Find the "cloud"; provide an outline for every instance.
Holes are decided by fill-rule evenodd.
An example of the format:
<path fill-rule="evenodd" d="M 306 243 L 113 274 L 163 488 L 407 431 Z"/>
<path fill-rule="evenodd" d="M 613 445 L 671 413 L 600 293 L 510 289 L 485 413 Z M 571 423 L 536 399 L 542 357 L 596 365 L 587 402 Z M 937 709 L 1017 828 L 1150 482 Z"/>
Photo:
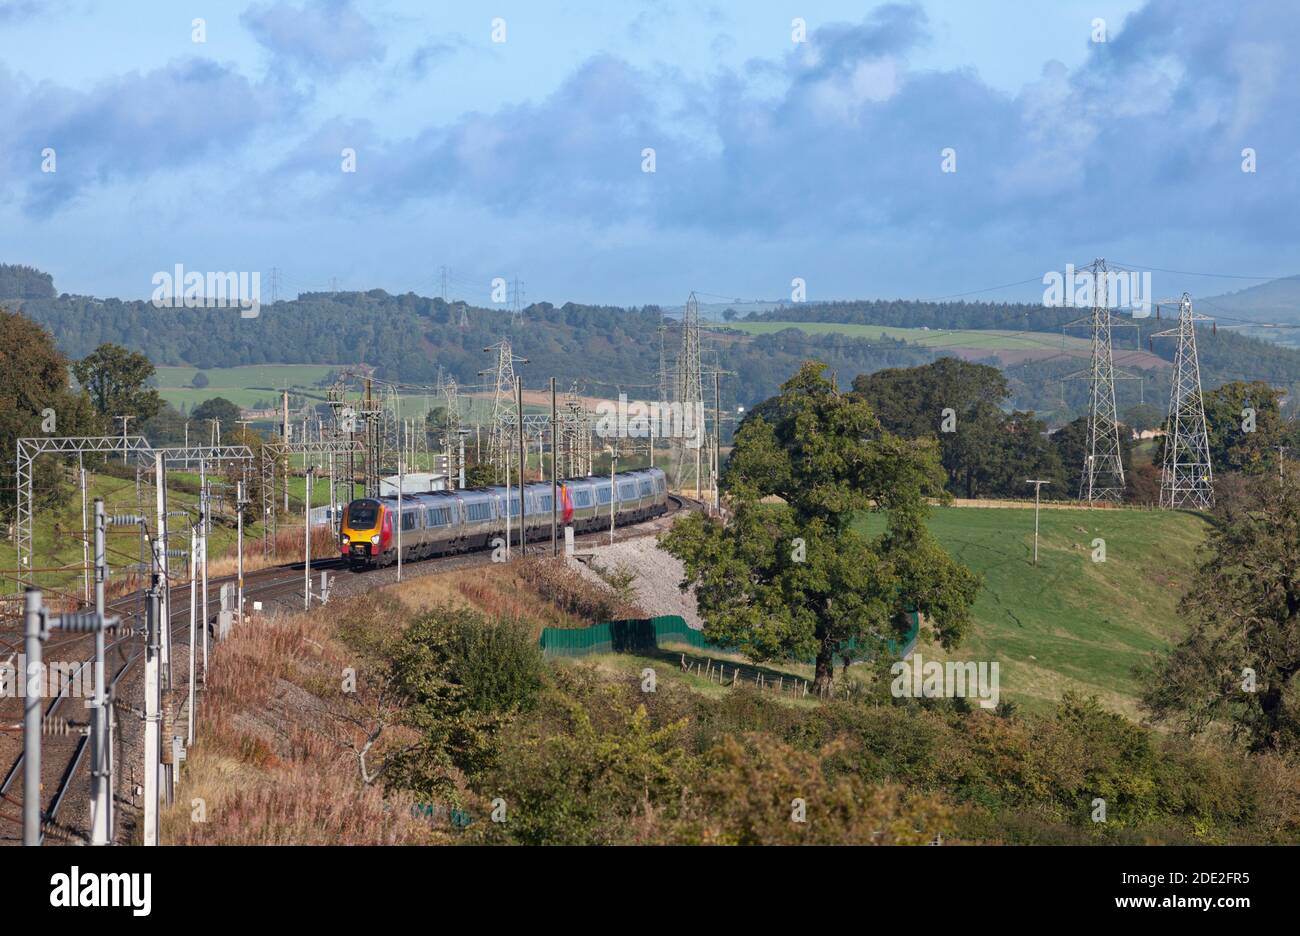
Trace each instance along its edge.
<path fill-rule="evenodd" d="M 35 0 L 0 0 L 0 24 L 14 24 L 32 18 L 47 5 Z"/>
<path fill-rule="evenodd" d="M 248 141 L 267 124 L 292 114 L 301 103 L 295 95 L 271 84 L 255 85 L 230 67 L 202 59 L 179 61 L 146 73 L 131 72 L 100 83 L 86 92 L 46 82 L 34 84 L 0 68 L 0 176 L 8 182 L 2 197 L 20 199 L 25 212 L 33 217 L 48 214 L 93 186 L 124 180 L 144 180 L 157 173 L 202 166 L 207 158 Z M 55 150 L 57 172 L 41 172 L 41 151 L 48 147 Z"/>
<path fill-rule="evenodd" d="M 254 6 L 242 14 L 240 20 L 260 44 L 274 54 L 277 67 L 291 67 L 312 75 L 336 74 L 357 65 L 382 59 L 385 51 L 373 24 L 353 8 L 351 0 L 328 0 L 299 7 L 282 0 L 276 3 Z"/>
<path fill-rule="evenodd" d="M 638 186 L 646 186 L 640 168 L 642 148 L 649 146 L 675 147 L 681 144 L 673 133 L 664 130 L 655 78 L 618 59 L 600 55 L 581 65 L 554 93 L 540 103 L 516 105 L 491 114 L 469 113 L 448 126 L 429 128 L 409 138 L 376 145 L 355 177 L 339 181 L 338 199 L 355 198 L 367 204 L 396 204 L 412 199 L 449 195 L 512 214 L 527 207 L 548 210 L 560 204 L 584 216 L 600 216 L 611 210 L 626 210 Z"/>
<path fill-rule="evenodd" d="M 272 185 L 279 185 L 287 178 L 299 175 L 322 175 L 332 178 L 339 174 L 343 149 L 348 148 L 362 153 L 362 160 L 374 141 L 373 128 L 369 121 L 336 118 L 326 122 L 301 141 L 278 163 L 272 173 L 277 177 Z"/>
<path fill-rule="evenodd" d="M 1298 237 L 1292 218 L 1300 176 L 1285 170 L 1300 142 L 1294 115 L 1300 102 L 1300 58 L 1286 52 L 1300 43 L 1300 14 L 1262 0 L 1193 10 L 1173 0 L 1150 0 L 1075 70 L 1047 61 L 1040 78 L 1012 96 L 986 85 L 971 68 L 915 70 L 908 56 L 929 40 L 928 21 L 919 6 L 895 4 L 879 7 L 860 22 L 827 24 L 778 61 L 749 63 L 741 74 L 724 69 L 701 85 L 668 70 L 641 69 L 608 54 L 581 63 L 557 91 L 540 102 L 505 106 L 492 113 L 474 113 L 387 143 L 375 140 L 369 174 L 340 189 L 337 197 L 387 205 L 428 198 L 455 198 L 511 217 L 533 212 L 560 214 L 611 227 L 635 221 L 667 230 L 697 229 L 731 236 L 756 231 L 806 234 L 888 229 L 936 239 L 993 230 L 1032 242 L 1046 230 L 1066 241 L 1155 227 L 1194 236 L 1198 225 L 1213 224 L 1249 237 Z M 1240 149 L 1254 145 L 1268 170 L 1249 177 L 1240 172 Z M 639 171 L 644 147 L 656 148 L 657 172 Z M 957 173 L 942 173 L 942 150 L 957 150 Z"/>
<path fill-rule="evenodd" d="M 406 61 L 406 70 L 416 78 L 423 78 L 433 69 L 457 53 L 468 44 L 462 35 L 449 35 L 430 39 L 416 48 Z"/>
<path fill-rule="evenodd" d="M 552 218 L 593 231 L 592 243 L 606 244 L 630 228 L 687 244 L 742 240 L 818 245 L 868 236 L 955 256 L 1005 248 L 1026 250 L 1161 232 L 1163 244 L 1202 243 L 1209 237 L 1295 245 L 1300 235 L 1293 218 L 1300 187 L 1292 156 L 1300 146 L 1300 56 L 1300 12 L 1261 0 L 1198 8 L 1168 0 L 1150 0 L 1073 69 L 1049 60 L 1036 80 L 1012 94 L 988 86 L 972 68 L 918 69 L 911 59 L 929 40 L 930 23 L 917 5 L 887 4 L 853 23 L 825 23 L 788 51 L 700 78 L 602 53 L 578 62 L 552 94 L 434 123 L 395 124 L 358 113 L 318 114 L 309 129 L 293 122 L 302 105 L 281 72 L 256 85 L 228 66 L 196 61 L 117 77 L 87 92 L 26 82 L 0 69 L 0 199 L 19 198 L 31 214 L 51 210 L 96 184 L 217 163 L 274 121 L 285 153 L 261 160 L 262 174 L 240 186 L 281 196 L 276 205 L 298 217 L 385 217 L 397 208 L 417 215 L 429 206 L 547 228 Z M 312 7 L 258 6 L 243 21 L 281 62 L 311 73 L 349 68 L 384 55 L 373 28 L 345 2 Z M 431 36 L 395 69 L 421 75 L 461 47 L 460 37 Z M 58 176 L 38 174 L 41 147 L 58 147 Z M 356 174 L 339 172 L 340 150 L 347 145 L 359 153 Z M 1259 152 L 1259 173 L 1239 171 L 1244 146 Z M 957 150 L 957 173 L 941 172 L 946 147 Z M 656 172 L 642 172 L 644 149 L 655 149 Z M 655 4 L 646 21 L 673 13 Z"/>

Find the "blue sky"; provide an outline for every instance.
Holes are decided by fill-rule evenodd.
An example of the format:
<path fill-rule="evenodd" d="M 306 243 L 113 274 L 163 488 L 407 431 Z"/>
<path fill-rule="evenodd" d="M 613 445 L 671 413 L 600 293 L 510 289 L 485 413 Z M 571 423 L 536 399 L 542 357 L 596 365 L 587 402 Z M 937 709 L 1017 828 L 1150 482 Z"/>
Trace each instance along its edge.
<path fill-rule="evenodd" d="M 1273 2 L 931 0 L 913 3 L 781 2 L 412 2 L 0 0 L 0 260 L 41 266 L 67 291 L 144 299 L 156 270 L 262 270 L 278 268 L 286 291 L 339 286 L 437 293 L 445 264 L 454 296 L 485 304 L 492 276 L 522 279 L 527 300 L 677 304 L 692 288 L 713 297 L 787 298 L 794 276 L 806 280 L 808 298 L 939 297 L 1024 280 L 1102 255 L 1137 268 L 1268 276 L 1298 273 L 1300 180 L 1300 7 Z M 1252 281 L 1155 273 L 1157 294 L 1222 292 Z M 971 298 L 1035 298 L 1043 287 L 1032 283 Z M 1256 172 L 1241 171 L 1243 148 L 1256 150 Z M 356 172 L 342 172 L 342 149 L 356 150 Z M 941 172 L 944 148 L 956 150 L 956 172 Z M 206 20 L 206 42 L 192 42 L 193 18 Z M 794 18 L 807 22 L 807 42 L 792 42 Z M 655 173 L 642 172 L 644 147 L 655 148 Z M 1095 18 L 1105 19 L 1107 42 L 1092 42 Z M 492 42 L 493 18 L 505 20 L 505 42 Z M 56 172 L 41 171 L 46 147 L 56 151 Z"/>

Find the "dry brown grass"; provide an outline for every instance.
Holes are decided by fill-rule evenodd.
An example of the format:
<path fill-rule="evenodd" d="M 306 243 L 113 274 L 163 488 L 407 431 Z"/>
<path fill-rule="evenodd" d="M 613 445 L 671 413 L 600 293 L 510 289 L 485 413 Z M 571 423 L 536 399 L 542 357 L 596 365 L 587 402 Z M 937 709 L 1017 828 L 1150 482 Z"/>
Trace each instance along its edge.
<path fill-rule="evenodd" d="M 462 607 L 474 609 L 490 617 L 530 621 L 539 636 L 543 627 L 575 628 L 614 619 L 645 617 L 640 608 L 616 595 L 613 590 L 592 582 L 567 566 L 563 560 L 543 557 L 478 568 L 424 576 L 382 589 L 408 610 L 418 613 L 436 607 Z"/>
<path fill-rule="evenodd" d="M 418 613 L 437 607 L 474 608 L 474 603 L 461 592 L 460 585 L 467 577 L 478 577 L 481 573 L 452 572 L 419 577 L 388 587 L 384 591 L 400 602 L 403 607 L 412 612 Z"/>
<path fill-rule="evenodd" d="M 193 844 L 407 844 L 440 841 L 447 833 L 412 815 L 410 797 L 385 794 L 382 782 L 363 782 L 356 751 L 363 749 L 377 703 L 379 663 L 339 638 L 352 622 L 352 602 L 343 601 L 307 615 L 298 614 L 250 620 L 216 648 L 199 719 L 199 736 L 182 770 L 180 796 L 163 817 L 164 841 Z M 403 743 L 402 728 L 392 728 L 383 734 L 369 764 L 372 774 L 386 744 Z M 356 670 L 357 692 L 345 695 L 341 677 L 346 666 Z M 383 604 L 363 597 L 361 612 L 381 612 Z M 195 800 L 203 800 L 206 821 L 196 821 Z M 381 621 L 379 630 L 401 630 L 390 621 Z"/>
<path fill-rule="evenodd" d="M 554 626 L 580 627 L 612 620 L 646 617 L 644 611 L 634 602 L 617 593 L 611 588 L 594 583 L 569 566 L 562 558 L 529 559 L 518 564 L 518 575 L 539 595 L 561 612 L 566 622 Z"/>
<path fill-rule="evenodd" d="M 425 576 L 349 598 L 340 598 L 311 613 L 250 618 L 215 648 L 197 723 L 199 735 L 182 769 L 180 794 L 163 816 L 163 841 L 192 844 L 380 844 L 452 842 L 460 835 L 445 822 L 413 815 L 410 796 L 386 793 L 377 772 L 385 754 L 415 740 L 399 722 L 399 705 L 387 692 L 383 657 L 415 614 L 437 606 L 468 607 L 492 617 L 526 620 L 538 634 L 543 626 L 579 626 L 617 616 L 641 616 L 610 591 L 588 581 L 555 559 L 539 559 Z M 342 692 L 344 668 L 356 670 L 356 693 Z M 458 797 L 477 812 L 476 798 L 462 787 Z M 195 821 L 195 800 L 203 801 L 206 821 Z M 372 747 L 365 743 L 383 725 Z"/>

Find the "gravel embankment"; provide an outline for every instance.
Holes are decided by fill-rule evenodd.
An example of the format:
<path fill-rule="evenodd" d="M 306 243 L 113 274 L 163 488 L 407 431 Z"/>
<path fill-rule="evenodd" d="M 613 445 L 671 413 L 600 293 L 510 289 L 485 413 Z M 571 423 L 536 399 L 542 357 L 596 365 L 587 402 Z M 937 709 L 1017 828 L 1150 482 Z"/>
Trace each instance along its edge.
<path fill-rule="evenodd" d="M 586 546 L 580 551 L 591 555 L 591 562 L 612 571 L 625 569 L 636 574 L 632 584 L 636 601 L 650 616 L 681 615 L 692 629 L 701 629 L 703 625 L 696 604 L 694 587 L 684 593 L 678 586 L 684 574 L 681 562 L 658 547 L 655 538 L 649 536 L 610 544 Z M 568 561 L 584 575 L 595 583 L 604 583 L 599 575 L 584 562 L 575 557 Z"/>

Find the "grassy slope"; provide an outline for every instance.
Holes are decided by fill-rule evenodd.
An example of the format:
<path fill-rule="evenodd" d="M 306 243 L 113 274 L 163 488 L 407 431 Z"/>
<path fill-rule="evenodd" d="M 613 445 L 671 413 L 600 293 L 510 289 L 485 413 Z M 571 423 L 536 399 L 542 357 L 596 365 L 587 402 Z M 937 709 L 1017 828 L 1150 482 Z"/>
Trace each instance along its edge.
<path fill-rule="evenodd" d="M 753 334 L 772 334 L 792 327 L 808 334 L 842 334 L 859 338 L 877 338 L 882 336 L 926 347 L 951 348 L 977 348 L 993 350 L 1062 350 L 1062 338 L 1060 334 L 1041 332 L 1022 333 L 998 330 L 953 330 L 909 328 L 873 325 L 809 322 L 731 322 L 722 326 Z M 1079 349 L 1088 347 L 1087 342 L 1077 337 L 1066 336 L 1065 347 Z"/>
<path fill-rule="evenodd" d="M 937 508 L 929 525 L 951 555 L 984 577 L 985 583 L 974 608 L 975 623 L 971 634 L 953 654 L 955 659 L 1000 662 L 1002 695 L 1032 709 L 1044 708 L 1070 688 L 1097 695 L 1110 707 L 1134 716 L 1139 688 L 1132 669 L 1171 643 L 1185 626 L 1175 613 L 1178 600 L 1193 576 L 1196 546 L 1204 540 L 1206 522 L 1190 514 L 1139 510 L 1042 510 L 1040 522 L 1040 566 L 1032 567 L 1033 509 Z M 1091 542 L 1098 537 L 1105 540 L 1106 562 L 1093 562 Z M 883 518 L 871 515 L 858 525 L 874 532 L 883 527 Z M 943 658 L 939 647 L 921 646 L 926 657 Z"/>

